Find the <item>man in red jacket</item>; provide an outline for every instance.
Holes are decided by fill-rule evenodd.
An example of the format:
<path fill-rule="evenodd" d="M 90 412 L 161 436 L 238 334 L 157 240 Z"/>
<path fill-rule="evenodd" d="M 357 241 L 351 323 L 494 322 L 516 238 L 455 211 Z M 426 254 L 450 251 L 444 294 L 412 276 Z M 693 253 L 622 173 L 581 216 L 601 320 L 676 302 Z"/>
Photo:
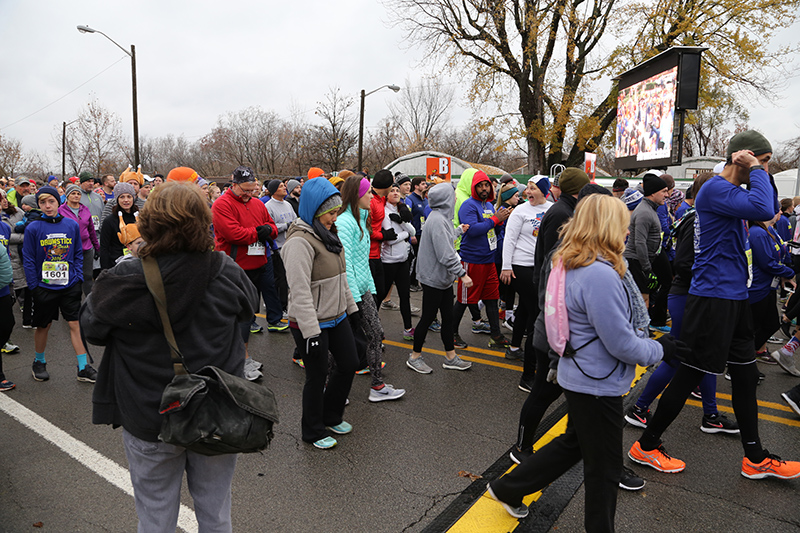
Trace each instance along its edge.
<path fill-rule="evenodd" d="M 258 194 L 259 184 L 256 175 L 250 167 L 238 166 L 232 174 L 232 186 L 213 203 L 212 208 L 216 250 L 225 252 L 244 270 L 248 277 L 262 294 L 267 310 L 268 332 L 287 332 L 288 325 L 282 323 L 282 310 L 275 286 L 273 274 L 273 266 L 268 255 L 269 246 L 267 242 L 275 238 L 279 233 L 263 202 L 251 200 Z M 256 379 L 262 375 L 259 369 L 261 365 L 248 357 L 245 363 L 245 376 L 249 379 Z M 245 323 L 241 325 L 243 338 L 246 344 L 250 333 L 263 331 L 254 318 L 250 324 Z"/>
<path fill-rule="evenodd" d="M 382 225 L 385 215 L 386 197 L 394 181 L 391 171 L 383 169 L 377 172 L 372 181 L 372 189 L 373 195 L 370 206 L 371 228 L 371 243 L 369 259 L 370 268 L 376 288 L 384 286 L 383 266 L 381 260 L 381 242 L 385 240 L 391 241 L 397 239 L 397 235 L 393 229 L 383 229 Z M 376 305 L 380 308 L 377 292 L 374 296 L 376 300 Z M 376 290 L 381 293 L 381 288 Z"/>

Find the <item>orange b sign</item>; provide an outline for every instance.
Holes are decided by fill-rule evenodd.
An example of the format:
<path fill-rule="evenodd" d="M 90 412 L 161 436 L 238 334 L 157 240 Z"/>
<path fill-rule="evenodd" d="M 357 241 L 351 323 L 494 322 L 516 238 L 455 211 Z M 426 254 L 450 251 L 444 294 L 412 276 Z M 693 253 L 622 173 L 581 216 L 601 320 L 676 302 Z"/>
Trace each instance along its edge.
<path fill-rule="evenodd" d="M 426 159 L 426 174 L 429 178 L 432 175 L 437 175 L 449 182 L 451 178 L 451 159 L 448 157 L 430 157 Z"/>

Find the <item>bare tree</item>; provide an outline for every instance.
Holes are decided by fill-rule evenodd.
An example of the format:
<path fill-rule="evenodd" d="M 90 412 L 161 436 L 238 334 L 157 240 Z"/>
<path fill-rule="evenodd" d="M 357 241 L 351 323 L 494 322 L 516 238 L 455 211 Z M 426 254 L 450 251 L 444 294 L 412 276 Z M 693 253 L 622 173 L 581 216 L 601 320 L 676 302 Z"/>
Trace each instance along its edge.
<path fill-rule="evenodd" d="M 399 127 L 404 136 L 404 148 L 410 152 L 423 150 L 432 148 L 436 143 L 438 137 L 449 122 L 448 112 L 454 101 L 454 87 L 450 85 L 444 85 L 435 77 L 428 77 L 423 79 L 420 85 L 414 87 L 408 77 L 405 81 L 405 88 L 400 94 L 397 100 L 389 104 L 389 108 L 392 113 L 392 117 Z"/>
<path fill-rule="evenodd" d="M 110 173 L 118 173 L 126 166 L 123 148 L 125 141 L 120 125 L 121 121 L 117 115 L 103 106 L 96 99 L 89 102 L 83 110 L 79 113 L 77 122 L 67 130 L 67 157 L 70 166 L 75 174 L 87 169 L 93 172 L 95 176 L 99 176 Z M 60 133 L 58 138 L 60 142 Z"/>
<path fill-rule="evenodd" d="M 317 161 L 330 170 L 337 170 L 343 168 L 347 159 L 357 144 L 357 119 L 352 112 L 354 101 L 352 97 L 342 95 L 339 87 L 333 87 L 327 92 L 323 101 L 318 103 L 315 113 L 323 123 L 312 131 L 312 145 L 315 149 Z"/>
<path fill-rule="evenodd" d="M 22 143 L 18 140 L 0 135 L 0 176 L 5 177 L 13 177 L 20 167 L 20 165 L 23 161 Z"/>

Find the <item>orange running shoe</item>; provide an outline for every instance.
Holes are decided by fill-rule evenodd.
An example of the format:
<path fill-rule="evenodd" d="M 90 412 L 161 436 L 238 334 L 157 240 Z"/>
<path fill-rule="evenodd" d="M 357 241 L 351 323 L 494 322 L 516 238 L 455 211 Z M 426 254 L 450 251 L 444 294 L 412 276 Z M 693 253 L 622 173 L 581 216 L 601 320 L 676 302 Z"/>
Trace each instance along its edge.
<path fill-rule="evenodd" d="M 659 471 L 666 473 L 677 473 L 685 470 L 685 463 L 681 460 L 670 457 L 666 452 L 663 446 L 660 446 L 654 450 L 650 451 L 643 451 L 638 441 L 636 441 L 633 445 L 628 453 L 629 458 L 635 462 L 640 464 L 649 466 Z"/>
<path fill-rule="evenodd" d="M 800 477 L 800 462 L 792 461 L 783 461 L 779 456 L 767 453 L 767 458 L 760 463 L 753 463 L 745 457 L 742 462 L 742 475 L 750 479 L 762 479 L 768 477 L 773 477 L 781 479 L 791 479 Z"/>

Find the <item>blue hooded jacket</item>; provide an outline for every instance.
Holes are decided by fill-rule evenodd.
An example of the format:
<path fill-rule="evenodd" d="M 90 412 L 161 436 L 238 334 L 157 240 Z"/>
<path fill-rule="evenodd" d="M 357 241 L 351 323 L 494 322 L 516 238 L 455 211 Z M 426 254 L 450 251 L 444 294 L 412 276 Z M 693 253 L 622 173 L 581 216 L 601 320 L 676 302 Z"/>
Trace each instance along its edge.
<path fill-rule="evenodd" d="M 314 178 L 305 182 L 300 198 L 298 212 L 301 219 L 313 227 L 314 216 L 322 203 L 330 197 L 339 193 L 335 186 L 325 179 Z"/>

